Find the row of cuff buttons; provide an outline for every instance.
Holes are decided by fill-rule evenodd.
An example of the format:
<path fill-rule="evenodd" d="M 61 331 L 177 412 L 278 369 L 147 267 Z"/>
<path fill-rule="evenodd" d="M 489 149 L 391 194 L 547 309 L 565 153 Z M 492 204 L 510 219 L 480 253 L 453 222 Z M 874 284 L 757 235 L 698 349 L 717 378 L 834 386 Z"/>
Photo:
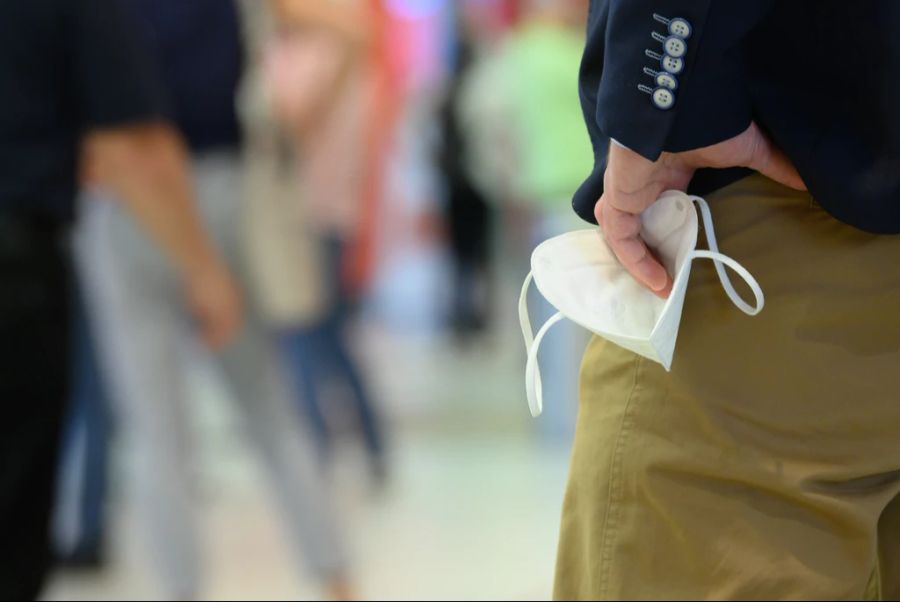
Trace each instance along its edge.
<path fill-rule="evenodd" d="M 677 76 L 685 69 L 684 58 L 688 49 L 686 40 L 691 36 L 692 28 L 687 19 L 679 18 L 668 19 L 657 14 L 653 14 L 654 19 L 668 25 L 668 37 L 654 31 L 653 37 L 662 43 L 664 54 L 660 54 L 650 50 L 646 51 L 647 56 L 659 61 L 662 71 L 645 68 L 644 72 L 654 78 L 655 88 L 640 85 L 638 89 L 651 95 L 652 104 L 662 110 L 667 110 L 673 107 L 675 103 L 675 96 L 674 91 L 678 86 Z"/>

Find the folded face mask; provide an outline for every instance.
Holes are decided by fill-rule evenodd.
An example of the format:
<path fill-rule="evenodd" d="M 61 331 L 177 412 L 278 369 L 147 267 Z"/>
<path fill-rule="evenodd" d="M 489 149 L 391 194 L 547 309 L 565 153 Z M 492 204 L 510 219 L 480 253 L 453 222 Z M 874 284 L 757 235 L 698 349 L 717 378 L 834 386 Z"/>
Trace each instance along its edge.
<path fill-rule="evenodd" d="M 542 410 L 542 391 L 537 359 L 539 346 L 547 332 L 556 322 L 566 318 L 618 345 L 659 363 L 668 371 L 671 367 L 692 261 L 699 258 L 712 259 L 725 292 L 739 309 L 751 316 L 760 312 L 764 304 L 763 292 L 755 279 L 742 265 L 718 251 L 709 208 L 704 200 L 678 191 L 668 191 L 641 215 L 643 238 L 673 278 L 673 287 L 668 299 L 662 299 L 636 281 L 621 265 L 598 229 L 577 230 L 550 239 L 540 244 L 531 255 L 531 270 L 523 285 L 519 303 L 519 316 L 528 355 L 526 367 L 526 390 L 531 414 L 536 417 Z M 558 310 L 534 336 L 529 319 L 526 297 L 532 279 L 542 295 Z M 725 264 L 742 277 L 755 295 L 755 306 L 748 305 L 736 292 L 725 269 Z M 697 250 L 699 223 L 697 207 L 702 215 L 709 250 Z"/>

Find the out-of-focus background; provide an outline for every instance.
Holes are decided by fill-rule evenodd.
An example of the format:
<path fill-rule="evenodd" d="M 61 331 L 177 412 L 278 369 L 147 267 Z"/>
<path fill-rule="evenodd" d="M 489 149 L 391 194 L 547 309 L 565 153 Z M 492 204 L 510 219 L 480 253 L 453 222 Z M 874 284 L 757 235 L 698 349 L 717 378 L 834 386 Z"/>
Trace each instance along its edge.
<path fill-rule="evenodd" d="M 524 393 L 524 355 L 516 304 L 535 243 L 578 226 L 568 198 L 592 166 L 592 152 L 583 127 L 576 85 L 588 2 L 575 0 L 123 0 L 139 14 L 176 108 L 204 223 L 235 265 L 259 341 L 221 360 L 206 353 L 176 311 L 162 261 L 101 188 L 83 190 L 74 241 L 81 287 L 70 409 L 63 447 L 53 531 L 58 564 L 45 596 L 55 600 L 154 599 L 311 599 L 323 596 L 374 599 L 548 599 L 552 585 L 557 533 L 576 407 L 578 362 L 587 338 L 568 323 L 551 331 L 541 352 L 546 411 L 538 421 L 529 416 Z M 277 415 L 263 398 L 278 390 L 290 397 L 291 414 Z M 530 307 L 536 324 L 550 316 L 550 309 L 533 293 Z"/>

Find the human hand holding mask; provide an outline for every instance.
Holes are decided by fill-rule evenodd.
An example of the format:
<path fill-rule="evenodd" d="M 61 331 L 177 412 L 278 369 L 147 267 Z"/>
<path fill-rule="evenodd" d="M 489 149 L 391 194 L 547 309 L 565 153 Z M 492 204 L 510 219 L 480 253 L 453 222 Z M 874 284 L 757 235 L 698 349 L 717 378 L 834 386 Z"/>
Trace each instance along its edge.
<path fill-rule="evenodd" d="M 535 417 L 542 412 L 542 390 L 537 358 L 540 343 L 551 326 L 565 317 L 608 340 L 671 369 L 692 260 L 699 258 L 712 259 L 725 293 L 740 310 L 752 316 L 763 310 L 764 294 L 756 280 L 742 265 L 718 251 L 710 210 L 705 200 L 682 193 L 698 167 L 750 167 L 790 187 L 804 189 L 803 181 L 789 160 L 769 142 L 754 123 L 740 135 L 718 144 L 684 153 L 665 153 L 654 163 L 618 144 L 612 144 L 604 180 L 604 193 L 594 209 L 600 228 L 572 231 L 539 244 L 532 256 L 532 269 L 523 286 L 519 303 L 520 322 L 528 354 L 526 369 L 526 389 L 530 411 Z M 534 336 L 528 315 L 526 296 L 532 279 L 544 297 L 558 310 Z M 735 290 L 724 267 L 730 267 L 748 284 L 755 298 L 755 305 L 747 304 Z M 697 250 L 700 210 L 710 250 Z"/>
<path fill-rule="evenodd" d="M 641 215 L 639 235 L 656 255 L 670 280 L 668 297 L 664 299 L 634 279 L 617 258 L 602 231 L 595 229 L 576 230 L 550 239 L 540 244 L 532 254 L 531 271 L 523 286 L 519 303 L 520 322 L 528 354 L 526 369 L 526 391 L 531 412 L 535 417 L 542 412 L 542 390 L 538 362 L 538 351 L 543 338 L 553 324 L 565 318 L 620 346 L 661 364 L 668 371 L 671 367 L 692 261 L 699 258 L 712 259 L 725 292 L 737 307 L 751 316 L 760 312 L 764 304 L 763 292 L 754 277 L 739 263 L 719 252 L 708 205 L 703 199 L 677 191 L 667 191 Z M 528 315 L 527 292 L 533 279 L 541 294 L 558 310 L 534 336 Z M 724 266 L 731 268 L 747 283 L 755 298 L 754 306 L 746 303 L 735 290 Z M 703 220 L 709 250 L 697 249 L 699 226 L 698 208 Z"/>
<path fill-rule="evenodd" d="M 640 215 L 667 190 L 685 190 L 696 170 L 705 167 L 723 168 L 734 167 L 749 167 L 776 181 L 796 189 L 805 190 L 805 185 L 796 169 L 783 153 L 772 144 L 754 122 L 744 132 L 728 140 L 702 148 L 680 153 L 663 153 L 657 161 L 652 161 L 616 143 L 611 144 L 607 168 L 604 175 L 604 192 L 595 207 L 595 216 L 611 249 L 622 265 L 636 280 L 663 298 L 667 298 L 672 286 L 672 278 L 654 256 L 640 235 L 641 225 Z"/>

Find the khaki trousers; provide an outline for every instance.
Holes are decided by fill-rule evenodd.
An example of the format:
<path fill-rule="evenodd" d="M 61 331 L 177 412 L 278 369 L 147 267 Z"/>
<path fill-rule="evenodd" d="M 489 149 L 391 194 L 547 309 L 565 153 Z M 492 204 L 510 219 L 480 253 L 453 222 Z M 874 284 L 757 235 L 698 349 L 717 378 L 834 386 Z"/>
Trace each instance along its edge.
<path fill-rule="evenodd" d="M 721 289 L 711 262 L 697 260 L 693 267 L 672 371 L 597 338 L 591 342 L 583 359 L 579 415 L 562 522 L 555 591 L 556 599 L 858 599 L 868 594 L 890 599 L 900 596 L 900 340 L 900 237 L 869 235 L 835 221 L 805 193 L 792 191 L 755 175 L 709 196 L 720 248 L 754 273 L 766 295 L 766 308 L 755 318 L 736 310 Z"/>

